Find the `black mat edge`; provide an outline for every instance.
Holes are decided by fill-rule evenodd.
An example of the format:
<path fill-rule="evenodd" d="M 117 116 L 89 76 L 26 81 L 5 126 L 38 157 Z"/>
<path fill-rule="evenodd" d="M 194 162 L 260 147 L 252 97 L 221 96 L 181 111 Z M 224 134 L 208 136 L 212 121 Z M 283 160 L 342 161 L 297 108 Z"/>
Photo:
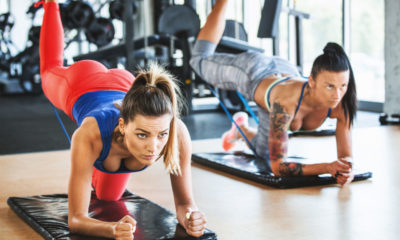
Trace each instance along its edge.
<path fill-rule="evenodd" d="M 44 239 L 49 240 L 53 240 L 54 238 L 51 234 L 50 232 L 49 232 L 44 228 L 33 218 L 28 214 L 24 210 L 19 204 L 16 200 L 22 198 L 20 197 L 10 197 L 7 199 L 7 203 L 14 212 L 26 223 L 31 226 L 33 230 L 40 234 Z"/>
<path fill-rule="evenodd" d="M 293 132 L 289 132 L 289 137 L 304 136 L 333 136 L 336 134 L 336 130 L 334 129 L 327 129 L 323 130 L 315 131 L 310 131 L 302 130 Z"/>
<path fill-rule="evenodd" d="M 7 203 L 14 212 L 26 223 L 46 240 L 54 240 L 59 238 L 56 238 L 42 226 L 24 210 L 18 202 L 18 199 L 25 199 L 29 197 L 54 197 L 56 196 L 69 198 L 67 194 L 47 194 L 45 195 L 39 195 L 24 197 L 10 197 L 7 199 Z M 205 232 L 202 236 L 198 238 L 189 236 L 185 238 L 174 238 L 174 240 L 186 239 L 187 240 L 193 239 L 193 240 L 197 239 L 202 240 L 200 239 L 211 240 L 217 240 L 218 238 L 216 233 L 207 228 L 205 229 L 210 232 Z M 171 213 L 173 213 L 170 210 L 152 201 L 135 194 L 127 190 L 126 190 L 122 197 L 138 197 L 150 202 L 155 205 Z M 92 191 L 92 196 L 94 193 Z"/>
<path fill-rule="evenodd" d="M 216 162 L 210 161 L 206 158 L 201 156 L 203 154 L 216 154 L 221 155 L 226 153 L 219 153 L 198 153 L 192 154 L 192 161 L 199 164 L 233 175 L 239 177 L 269 186 L 282 189 L 283 189 L 312 186 L 316 186 L 333 184 L 337 184 L 336 179 L 330 176 L 314 176 L 292 177 L 279 177 L 263 175 L 259 175 L 239 169 L 235 168 L 222 164 Z M 365 180 L 372 177 L 372 172 L 365 172 L 356 174 L 353 181 L 358 181 Z"/>

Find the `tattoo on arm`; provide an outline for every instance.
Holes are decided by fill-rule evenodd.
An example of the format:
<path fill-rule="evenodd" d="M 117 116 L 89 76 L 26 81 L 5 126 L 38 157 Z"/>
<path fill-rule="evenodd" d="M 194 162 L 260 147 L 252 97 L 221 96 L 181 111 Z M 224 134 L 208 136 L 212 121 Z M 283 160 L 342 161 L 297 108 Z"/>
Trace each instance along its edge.
<path fill-rule="evenodd" d="M 285 159 L 287 153 L 288 139 L 287 129 L 291 119 L 291 117 L 278 102 L 273 104 L 273 110 L 270 114 L 270 129 L 268 142 L 270 155 L 270 160 L 274 162 Z"/>
<path fill-rule="evenodd" d="M 279 172 L 281 175 L 282 176 L 302 176 L 303 174 L 303 165 L 299 163 L 291 162 L 283 162 L 279 164 Z"/>
<path fill-rule="evenodd" d="M 271 127 L 268 140 L 269 146 L 270 158 L 272 162 L 280 162 L 278 170 L 281 176 L 299 176 L 303 175 L 303 165 L 299 163 L 291 162 L 284 162 L 287 154 L 288 142 L 288 137 L 287 130 L 291 120 L 292 116 L 286 112 L 282 105 L 277 102 L 273 104 L 273 110 L 270 114 L 270 127 Z"/>

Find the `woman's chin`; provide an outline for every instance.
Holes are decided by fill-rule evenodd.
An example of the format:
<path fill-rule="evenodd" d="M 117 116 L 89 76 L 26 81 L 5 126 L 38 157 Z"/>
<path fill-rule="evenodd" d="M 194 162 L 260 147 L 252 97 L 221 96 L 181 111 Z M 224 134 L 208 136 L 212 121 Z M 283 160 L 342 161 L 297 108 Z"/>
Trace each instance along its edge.
<path fill-rule="evenodd" d="M 340 102 L 341 101 L 331 101 L 329 104 L 329 108 L 336 108 Z"/>
<path fill-rule="evenodd" d="M 155 156 L 153 157 L 141 157 L 140 159 L 140 163 L 142 163 L 144 165 L 149 166 L 153 164 L 157 161 L 158 158 Z"/>

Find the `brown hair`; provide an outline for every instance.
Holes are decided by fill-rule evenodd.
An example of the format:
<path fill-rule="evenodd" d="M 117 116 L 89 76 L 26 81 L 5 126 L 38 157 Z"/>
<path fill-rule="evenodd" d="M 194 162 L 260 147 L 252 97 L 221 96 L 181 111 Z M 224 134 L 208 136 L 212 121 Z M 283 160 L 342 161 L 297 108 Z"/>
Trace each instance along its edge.
<path fill-rule="evenodd" d="M 166 168 L 171 174 L 180 175 L 181 173 L 179 162 L 179 155 L 177 133 L 177 120 L 179 119 L 180 107 L 182 102 L 181 94 L 178 87 L 176 78 L 161 66 L 156 64 L 150 64 L 149 69 L 142 69 L 138 71 L 138 74 L 132 86 L 125 96 L 119 109 L 121 110 L 121 118 L 127 123 L 134 120 L 135 116 L 138 114 L 145 116 L 161 116 L 168 113 L 172 115 L 172 119 L 170 125 L 170 129 L 167 143 L 160 155 L 164 157 L 164 163 Z M 121 136 L 116 136 L 117 140 Z M 117 135 L 120 131 L 116 131 Z"/>

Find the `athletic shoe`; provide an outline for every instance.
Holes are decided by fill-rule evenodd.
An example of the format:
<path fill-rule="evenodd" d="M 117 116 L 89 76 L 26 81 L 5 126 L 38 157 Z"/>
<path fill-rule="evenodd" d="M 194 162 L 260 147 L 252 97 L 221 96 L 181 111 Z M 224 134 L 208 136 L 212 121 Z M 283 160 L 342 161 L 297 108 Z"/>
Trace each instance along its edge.
<path fill-rule="evenodd" d="M 232 122 L 232 126 L 231 129 L 226 132 L 222 135 L 222 146 L 225 151 L 229 151 L 230 150 L 236 146 L 237 142 L 240 138 L 240 134 L 235 125 Z M 234 122 L 235 121 L 238 126 L 243 126 L 248 127 L 248 117 L 247 113 L 243 112 L 238 112 L 233 115 Z"/>

